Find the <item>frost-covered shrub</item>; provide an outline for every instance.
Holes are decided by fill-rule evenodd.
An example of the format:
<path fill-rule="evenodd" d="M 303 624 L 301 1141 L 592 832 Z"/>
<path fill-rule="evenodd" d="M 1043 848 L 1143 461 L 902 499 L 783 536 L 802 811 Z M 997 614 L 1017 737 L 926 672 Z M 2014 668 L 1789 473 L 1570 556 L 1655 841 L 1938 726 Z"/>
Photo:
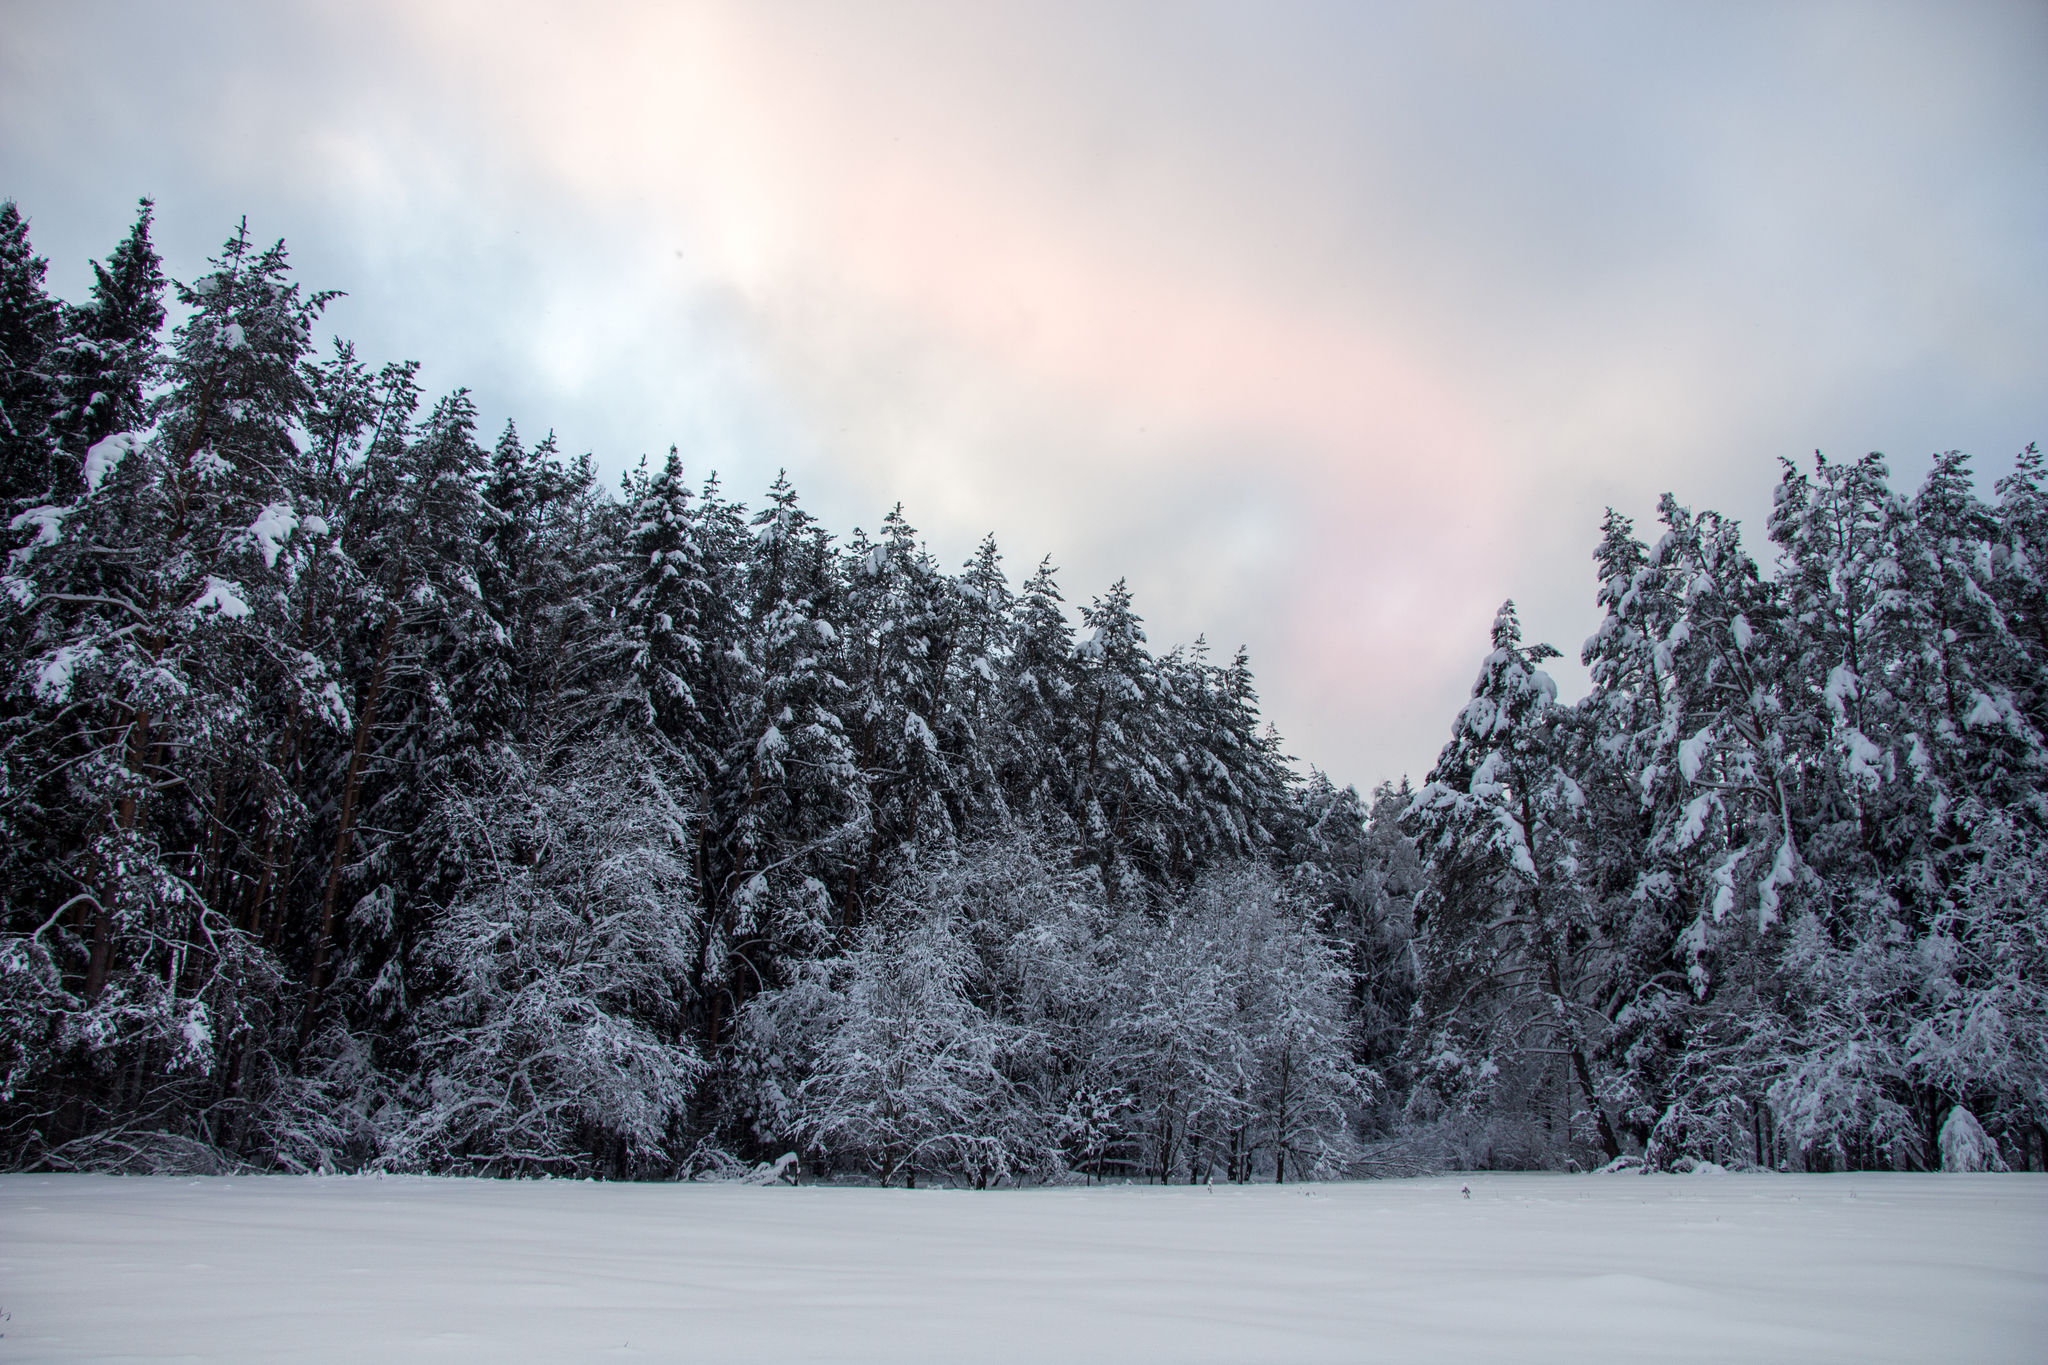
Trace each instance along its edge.
<path fill-rule="evenodd" d="M 955 924 L 940 915 L 870 926 L 849 953 L 808 967 L 796 984 L 754 1003 L 750 1044 L 771 1053 L 789 1049 L 797 1080 L 780 1098 L 780 1121 L 814 1152 L 863 1164 L 884 1184 L 925 1171 L 943 1171 L 980 1185 L 1042 1164 L 1047 1146 L 1042 1125 L 1006 1071 L 1010 1057 L 1027 1043 L 1022 1031 L 992 1018 L 967 997 L 975 963 Z"/>
<path fill-rule="evenodd" d="M 1118 965 L 1110 975 L 1096 1069 L 1127 1094 L 1152 1178 L 1314 1178 L 1337 1173 L 1355 1153 L 1350 1119 L 1377 1079 L 1353 1062 L 1345 998 L 1348 979 L 1332 950 L 1306 921 L 1306 907 L 1267 869 L 1254 864 L 1223 868 L 1203 878 L 1180 904 L 1162 915 L 1136 914 L 1120 918 L 1111 939 Z"/>
<path fill-rule="evenodd" d="M 1096 877 L 1053 872 L 1027 840 L 1006 838 L 903 876 L 891 906 L 844 954 L 809 965 L 795 984 L 754 1001 L 743 1042 L 759 1098 L 763 1142 L 788 1133 L 824 1159 L 851 1159 L 885 1180 L 922 1169 L 979 1184 L 1008 1175 L 1040 1179 L 1062 1170 L 1168 1179 L 1318 1178 L 1342 1171 L 1355 1154 L 1351 1119 L 1373 1078 L 1351 1060 L 1344 971 L 1276 876 L 1250 865 L 1207 876 L 1172 910 L 1109 915 Z"/>
<path fill-rule="evenodd" d="M 1948 1172 L 2006 1171 L 2007 1167 L 1995 1145 L 1973 1113 L 1964 1105 L 1953 1106 L 1940 1131 L 1938 1140 L 1941 1156 L 1941 1170 Z"/>
<path fill-rule="evenodd" d="M 597 1171 L 619 1175 L 667 1168 L 670 1142 L 704 1066 L 685 1030 L 687 985 L 695 934 L 687 826 L 650 763 L 623 740 L 562 757 L 552 766 L 511 750 L 498 755 L 489 791 L 448 794 L 440 810 L 448 838 L 468 862 L 470 876 L 422 949 L 443 987 L 418 1013 L 420 1074 L 386 1127 L 385 1164 L 395 1168 L 509 1174 Z"/>

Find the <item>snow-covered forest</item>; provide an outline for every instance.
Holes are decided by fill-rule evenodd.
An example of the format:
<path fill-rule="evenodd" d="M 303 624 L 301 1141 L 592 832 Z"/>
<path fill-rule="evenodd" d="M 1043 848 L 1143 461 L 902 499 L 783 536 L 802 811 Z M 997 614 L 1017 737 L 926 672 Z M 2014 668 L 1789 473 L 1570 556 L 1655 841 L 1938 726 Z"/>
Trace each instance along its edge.
<path fill-rule="evenodd" d="M 808 1174 L 981 1185 L 1073 1178 L 1270 1181 L 1434 1167 L 1742 1166 L 1821 1170 L 2048 1165 L 2048 475 L 2031 446 L 1986 502 L 1960 453 L 1939 456 L 1918 492 L 1895 491 L 1882 458 L 1785 468 L 1763 546 L 1744 546 L 1733 521 L 1667 499 L 1653 530 L 1609 512 L 1594 558 L 1604 621 L 1583 648 L 1594 691 L 1565 705 L 1508 605 L 1474 652 L 1480 675 L 1427 782 L 1361 794 L 1294 766 L 1261 716 L 1248 659 L 1152 645 L 1122 583 L 1069 606 L 1049 562 L 1011 573 L 992 541 L 957 569 L 933 559 L 899 509 L 868 533 L 822 527 L 783 480 L 746 505 L 671 450 L 610 489 L 550 440 L 483 432 L 465 392 L 428 399 L 410 362 L 376 364 L 315 336 L 330 295 L 295 283 L 284 251 L 238 231 L 190 284 L 168 282 L 142 212 L 76 303 L 50 298 L 21 213 L 0 208 L 0 474 L 9 530 L 0 633 L 0 1162 L 15 1169 L 339 1169 L 663 1179 L 735 1172 L 794 1150 Z"/>

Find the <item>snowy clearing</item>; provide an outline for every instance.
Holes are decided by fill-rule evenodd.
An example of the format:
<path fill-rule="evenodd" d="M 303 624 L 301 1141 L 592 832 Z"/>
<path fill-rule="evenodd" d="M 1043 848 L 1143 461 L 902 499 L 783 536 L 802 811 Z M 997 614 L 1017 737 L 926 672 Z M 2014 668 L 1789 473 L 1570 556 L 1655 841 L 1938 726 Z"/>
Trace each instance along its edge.
<path fill-rule="evenodd" d="M 2048 1341 L 2048 1175 L 1588 1176 L 1478 1174 L 1416 1180 L 1310 1186 L 1076 1188 L 987 1192 L 413 1179 L 0 1177 L 0 1360 L 9 1361 L 1022 1361 L 1088 1362 L 1541 1361 L 2034 1362 Z"/>

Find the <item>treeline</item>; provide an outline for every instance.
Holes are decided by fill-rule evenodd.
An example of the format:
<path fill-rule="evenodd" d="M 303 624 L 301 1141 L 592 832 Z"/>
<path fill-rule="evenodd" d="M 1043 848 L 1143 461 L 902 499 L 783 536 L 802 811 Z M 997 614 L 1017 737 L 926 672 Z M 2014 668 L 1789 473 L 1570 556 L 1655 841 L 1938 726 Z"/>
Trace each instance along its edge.
<path fill-rule="evenodd" d="M 412 363 L 373 367 L 312 337 L 326 303 L 241 230 L 190 286 L 165 281 L 146 204 L 81 305 L 49 299 L 19 213 L 0 207 L 0 470 L 13 540 L 0 602 L 0 1162 L 53 1169 L 383 1169 L 654 1178 L 728 1174 L 796 1150 L 810 1171 L 898 1179 L 1283 1179 L 1440 1165 L 1595 1165 L 1616 1156 L 1829 1167 L 1936 1164 L 1939 1125 L 1960 1105 L 2012 1163 L 2031 1161 L 2048 1107 L 2044 984 L 2042 466 L 2031 450 L 1986 507 L 1954 455 L 1910 501 L 1889 493 L 1880 461 L 1786 473 L 1772 527 L 1782 568 L 1766 577 L 1722 519 L 1669 505 L 1655 548 L 1609 515 L 1591 698 L 1563 707 L 1506 610 L 1473 697 L 1426 788 L 1357 793 L 1293 771 L 1259 714 L 1248 660 L 1152 649 L 1121 583 L 1069 616 L 1048 563 L 1013 587 L 993 543 L 948 572 L 900 515 L 839 540 L 778 480 L 754 511 L 667 459 L 603 490 L 590 463 L 507 430 L 487 448 L 466 393 L 424 402 Z M 187 314 L 165 337 L 167 289 Z"/>
<path fill-rule="evenodd" d="M 466 393 L 423 404 L 412 363 L 369 368 L 344 343 L 316 354 L 312 331 L 331 295 L 301 291 L 283 252 L 237 233 L 200 279 L 173 287 L 188 316 L 162 341 L 165 290 L 147 206 L 82 306 L 47 300 L 21 217 L 4 208 L 6 484 L 15 541 L 6 576 L 1 988 L 4 1158 L 13 1166 L 226 1164 L 668 1176 L 801 1148 L 817 1166 L 980 1179 L 1086 1168 L 1106 1175 L 1303 1174 L 1340 1168 L 1373 1085 L 1349 1022 L 1366 835 L 1356 795 L 1294 777 L 1260 718 L 1247 659 L 1151 649 L 1121 583 L 1069 618 L 1048 563 L 1013 589 L 992 542 L 956 573 L 936 563 L 900 514 L 837 542 L 779 480 L 757 511 L 687 481 L 675 453 L 606 493 L 590 466 L 507 430 L 486 449 Z"/>
<path fill-rule="evenodd" d="M 1492 1156 L 1540 1161 L 1569 1119 L 1583 1114 L 1598 1155 L 1845 1170 L 1939 1165 L 1944 1126 L 1965 1147 L 1981 1125 L 2011 1165 L 2048 1163 L 2048 615 L 2048 513 L 2041 455 L 2030 445 L 1988 506 L 1976 497 L 1963 455 L 1946 453 L 1913 498 L 1891 493 L 1882 457 L 1784 471 L 1768 526 L 1779 567 L 1766 576 L 1726 518 L 1662 502 L 1660 538 L 1646 545 L 1611 511 L 1597 552 L 1605 619 L 1583 650 L 1595 687 L 1582 703 L 1563 707 L 1539 663 L 1556 651 L 1523 644 L 1511 604 L 1501 612 L 1473 697 L 1405 822 L 1428 861 L 1407 1113 L 1461 1128 Z"/>

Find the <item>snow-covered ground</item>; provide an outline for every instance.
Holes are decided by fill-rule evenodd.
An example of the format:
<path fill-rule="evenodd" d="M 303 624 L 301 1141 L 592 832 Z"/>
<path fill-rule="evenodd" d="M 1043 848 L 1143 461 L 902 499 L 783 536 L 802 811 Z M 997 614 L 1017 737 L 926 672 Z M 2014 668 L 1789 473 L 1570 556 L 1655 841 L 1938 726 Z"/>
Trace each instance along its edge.
<path fill-rule="evenodd" d="M 1576 1176 L 1488 1174 L 1362 1184 L 1236 1188 L 1078 1188 L 989 1192 L 344 1178 L 123 1179 L 74 1176 L 0 1176 L 0 1361 L 465 1362 L 689 1361 L 732 1362 L 1431 1362 L 1960 1362 L 2048 1360 L 2048 1176 Z"/>

